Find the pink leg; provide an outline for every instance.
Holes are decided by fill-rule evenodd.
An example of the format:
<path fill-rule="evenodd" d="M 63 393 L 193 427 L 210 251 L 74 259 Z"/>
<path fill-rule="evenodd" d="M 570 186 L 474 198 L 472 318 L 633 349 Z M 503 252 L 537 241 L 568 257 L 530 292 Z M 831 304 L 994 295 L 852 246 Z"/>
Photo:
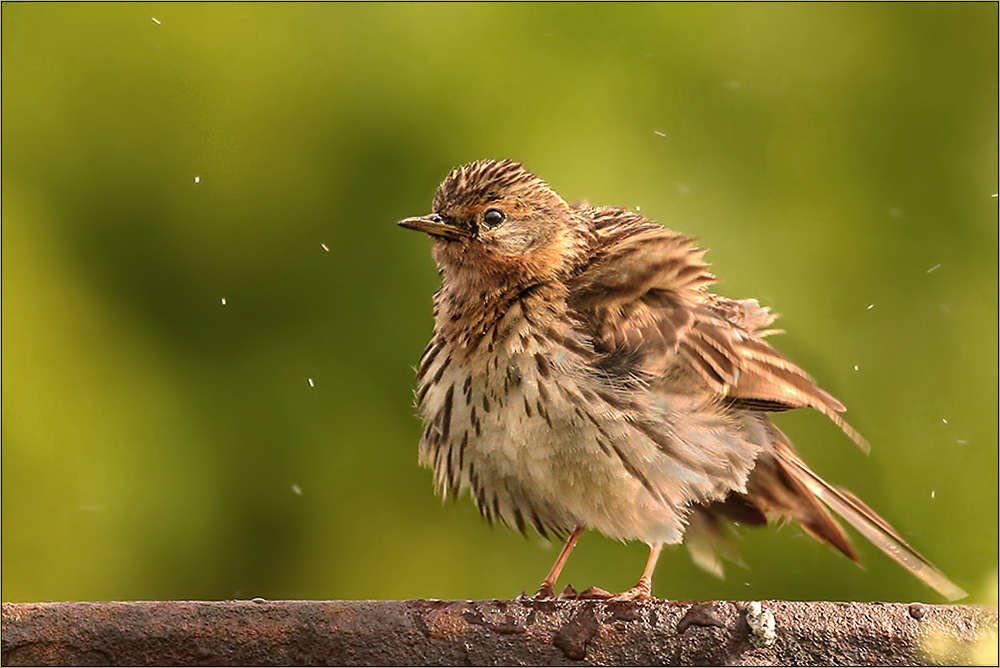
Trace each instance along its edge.
<path fill-rule="evenodd" d="M 647 598 L 651 598 L 651 581 L 663 544 L 662 542 L 656 542 L 651 547 L 650 555 L 643 573 L 638 583 L 630 590 L 614 597 L 617 600 L 625 600 Z"/>
<path fill-rule="evenodd" d="M 535 595 L 534 599 L 549 599 L 554 597 L 554 586 L 564 566 L 578 539 L 585 529 L 585 526 L 577 526 L 569 537 L 561 552 L 552 568 Z"/>
<path fill-rule="evenodd" d="M 651 551 L 644 571 L 639 581 L 632 589 L 617 595 L 613 595 L 603 589 L 592 587 L 579 594 L 580 599 L 598 599 L 631 600 L 651 597 L 651 581 L 663 543 L 657 542 L 651 546 Z"/>

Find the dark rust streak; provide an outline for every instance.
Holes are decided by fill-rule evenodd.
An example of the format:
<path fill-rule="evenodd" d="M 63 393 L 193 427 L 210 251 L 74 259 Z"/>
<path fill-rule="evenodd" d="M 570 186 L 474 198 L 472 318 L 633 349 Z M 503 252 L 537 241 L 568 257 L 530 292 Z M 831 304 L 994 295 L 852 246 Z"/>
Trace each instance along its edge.
<path fill-rule="evenodd" d="M 503 516 L 500 512 L 499 505 L 499 500 L 498 495 L 494 493 L 492 497 L 491 507 L 492 509 L 491 516 L 501 520 L 505 520 Z"/>
<path fill-rule="evenodd" d="M 420 366 L 417 377 L 418 384 L 424 376 L 443 347 L 443 341 L 435 337 L 427 347 L 421 359 Z"/>
<path fill-rule="evenodd" d="M 655 489 L 646 476 L 631 462 L 627 458 L 618 446 L 612 442 L 610 446 L 618 457 L 626 471 L 631 475 L 637 479 L 650 494 L 654 498 L 662 502 L 663 498 L 659 491 Z"/>
<path fill-rule="evenodd" d="M 634 422 L 633 426 L 650 439 L 660 450 L 686 467 L 693 471 L 715 475 L 725 475 L 725 471 L 707 461 L 698 462 L 686 455 L 671 441 L 667 435 L 661 432 L 654 426 L 644 422 Z"/>
<path fill-rule="evenodd" d="M 541 400 L 536 402 L 536 408 L 538 412 L 543 418 L 551 430 L 553 426 L 547 410 L 543 401 Z"/>
<path fill-rule="evenodd" d="M 452 406 L 454 389 L 454 385 L 449 385 L 448 389 L 445 395 L 444 405 L 439 413 L 441 436 L 442 442 L 447 442 L 450 431 Z"/>
<path fill-rule="evenodd" d="M 540 353 L 534 353 L 534 359 L 540 376 L 547 380 L 550 376 L 549 364 L 546 358 Z"/>
<path fill-rule="evenodd" d="M 515 524 L 517 529 L 521 534 L 525 534 L 526 528 L 524 518 L 522 513 L 518 507 L 514 506 L 513 508 Z"/>
<path fill-rule="evenodd" d="M 458 468 L 460 473 L 464 468 L 464 461 L 465 451 L 467 446 L 468 440 L 468 431 L 464 431 L 462 439 L 459 446 L 458 463 Z"/>
<path fill-rule="evenodd" d="M 481 422 L 476 410 L 476 407 L 473 405 L 470 412 L 470 420 L 474 429 L 477 438 L 481 436 Z"/>

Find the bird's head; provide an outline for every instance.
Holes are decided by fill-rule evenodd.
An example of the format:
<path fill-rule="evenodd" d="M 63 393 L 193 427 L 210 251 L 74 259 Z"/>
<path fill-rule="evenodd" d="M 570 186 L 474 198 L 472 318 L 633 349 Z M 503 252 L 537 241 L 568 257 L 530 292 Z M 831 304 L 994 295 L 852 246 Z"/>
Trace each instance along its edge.
<path fill-rule="evenodd" d="M 401 226 L 425 232 L 434 238 L 434 256 L 446 279 L 477 284 L 484 282 L 496 285 L 532 283 L 560 279 L 571 271 L 584 245 L 583 231 L 586 227 L 579 215 L 543 181 L 516 162 L 487 160 L 468 164 L 452 171 L 436 191 L 431 214 L 398 221 Z"/>

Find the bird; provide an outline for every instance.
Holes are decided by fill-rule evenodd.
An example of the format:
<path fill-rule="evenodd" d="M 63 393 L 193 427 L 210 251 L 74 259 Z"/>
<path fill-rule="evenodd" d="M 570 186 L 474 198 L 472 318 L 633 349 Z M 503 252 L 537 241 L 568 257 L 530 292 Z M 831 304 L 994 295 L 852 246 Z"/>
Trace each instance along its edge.
<path fill-rule="evenodd" d="M 643 541 L 651 550 L 637 585 L 615 596 L 597 586 L 569 596 L 637 600 L 652 597 L 652 576 L 663 545 L 685 543 L 697 564 L 720 575 L 722 557 L 732 558 L 728 523 L 753 527 L 790 521 L 860 565 L 858 554 L 835 514 L 921 580 L 952 601 L 967 595 L 855 495 L 826 481 L 809 468 L 769 414 L 808 407 L 828 417 L 865 451 L 869 443 L 841 416 L 846 407 L 768 342 L 776 316 L 754 299 L 734 300 L 711 292 L 714 277 L 696 240 L 625 208 L 569 204 L 519 161 L 479 160 L 451 170 L 436 191 L 430 214 L 402 219 L 397 225 L 428 234 L 442 283 L 433 300 L 434 331 L 417 367 L 416 405 L 424 426 L 419 446 L 419 464 L 432 469 L 435 490 L 447 499 L 468 492 L 486 521 L 567 541 L 533 598 L 553 599 L 558 578 L 579 537 L 588 529 L 622 541 Z"/>

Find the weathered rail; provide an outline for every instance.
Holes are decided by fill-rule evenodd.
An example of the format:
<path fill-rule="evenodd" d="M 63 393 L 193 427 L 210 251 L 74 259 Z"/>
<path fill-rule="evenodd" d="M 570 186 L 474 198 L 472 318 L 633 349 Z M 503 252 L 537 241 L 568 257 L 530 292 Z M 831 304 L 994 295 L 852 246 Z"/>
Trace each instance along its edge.
<path fill-rule="evenodd" d="M 2 610 L 2 664 L 7 665 L 574 665 L 861 665 L 970 664 L 996 661 L 997 611 L 962 605 L 803 602 L 551 601 L 494 600 L 478 601 L 255 601 L 3 603 Z"/>

